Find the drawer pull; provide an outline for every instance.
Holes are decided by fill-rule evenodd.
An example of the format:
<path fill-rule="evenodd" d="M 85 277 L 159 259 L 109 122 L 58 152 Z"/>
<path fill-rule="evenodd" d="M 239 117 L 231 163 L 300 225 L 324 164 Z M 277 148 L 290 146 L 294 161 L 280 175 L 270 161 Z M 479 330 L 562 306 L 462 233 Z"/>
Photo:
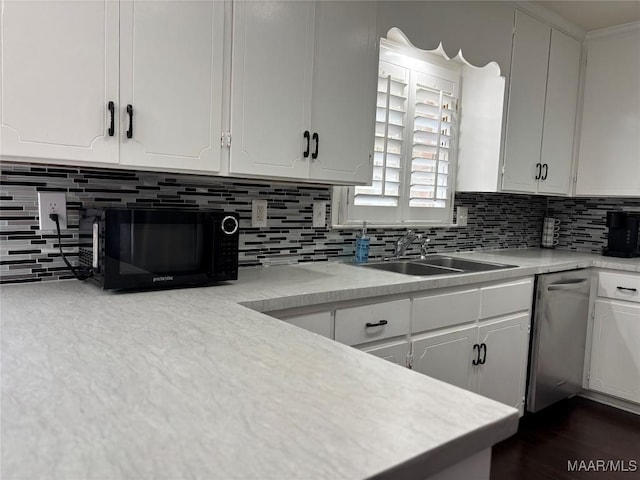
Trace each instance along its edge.
<path fill-rule="evenodd" d="M 632 288 L 617 286 L 618 291 L 619 290 L 633 292 L 637 292 L 637 288 Z"/>
<path fill-rule="evenodd" d="M 373 323 L 367 322 L 366 325 L 367 328 L 374 327 L 383 326 L 388 324 L 388 321 L 386 320 L 380 320 L 379 322 L 375 323 Z"/>

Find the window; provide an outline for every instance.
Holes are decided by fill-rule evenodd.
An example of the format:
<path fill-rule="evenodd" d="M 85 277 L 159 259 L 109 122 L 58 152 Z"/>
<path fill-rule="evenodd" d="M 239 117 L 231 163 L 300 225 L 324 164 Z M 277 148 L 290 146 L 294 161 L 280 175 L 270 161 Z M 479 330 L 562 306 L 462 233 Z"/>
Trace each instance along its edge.
<path fill-rule="evenodd" d="M 361 187 L 343 187 L 335 191 L 341 198 L 342 215 L 339 223 L 359 225 L 365 220 L 372 225 L 416 225 L 445 224 L 451 222 L 456 158 L 456 139 L 458 119 L 458 101 L 460 90 L 461 65 L 437 54 L 419 50 L 405 42 L 382 39 L 380 49 L 376 113 L 373 177 L 372 185 Z M 401 34 L 393 37 L 403 39 Z"/>

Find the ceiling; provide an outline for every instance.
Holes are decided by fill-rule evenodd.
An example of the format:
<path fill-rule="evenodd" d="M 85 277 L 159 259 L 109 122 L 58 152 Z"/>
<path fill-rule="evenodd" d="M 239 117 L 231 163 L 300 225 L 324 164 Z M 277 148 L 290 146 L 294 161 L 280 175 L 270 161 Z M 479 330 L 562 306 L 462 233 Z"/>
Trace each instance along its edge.
<path fill-rule="evenodd" d="M 593 0 L 589 1 L 577 0 L 558 0 L 554 1 L 534 1 L 533 3 L 538 4 L 551 10 L 588 32 L 591 31 L 640 20 L 640 0 Z"/>

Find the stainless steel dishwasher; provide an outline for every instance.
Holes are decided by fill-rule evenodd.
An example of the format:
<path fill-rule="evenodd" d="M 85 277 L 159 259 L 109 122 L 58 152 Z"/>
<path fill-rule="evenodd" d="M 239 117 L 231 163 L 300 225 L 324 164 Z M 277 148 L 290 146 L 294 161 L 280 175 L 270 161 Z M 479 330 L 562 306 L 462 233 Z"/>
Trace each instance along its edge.
<path fill-rule="evenodd" d="M 590 292 L 590 273 L 586 269 L 569 271 L 537 276 L 531 347 L 531 357 L 527 401 L 527 411 L 536 412 L 558 401 L 575 394 L 581 390 L 582 383 Z"/>

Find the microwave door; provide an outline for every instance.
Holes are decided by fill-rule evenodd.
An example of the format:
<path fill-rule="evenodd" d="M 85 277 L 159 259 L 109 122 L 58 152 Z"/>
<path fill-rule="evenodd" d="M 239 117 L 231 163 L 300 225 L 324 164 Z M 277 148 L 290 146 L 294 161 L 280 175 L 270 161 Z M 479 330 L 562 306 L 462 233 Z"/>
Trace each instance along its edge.
<path fill-rule="evenodd" d="M 203 227 L 202 223 L 197 221 L 193 222 L 186 221 L 180 222 L 175 219 L 168 219 L 167 223 L 155 222 L 147 222 L 132 225 L 131 232 L 132 239 L 131 244 L 133 263 L 138 270 L 157 275 L 176 274 L 193 274 L 202 272 L 204 263 L 204 248 Z"/>

